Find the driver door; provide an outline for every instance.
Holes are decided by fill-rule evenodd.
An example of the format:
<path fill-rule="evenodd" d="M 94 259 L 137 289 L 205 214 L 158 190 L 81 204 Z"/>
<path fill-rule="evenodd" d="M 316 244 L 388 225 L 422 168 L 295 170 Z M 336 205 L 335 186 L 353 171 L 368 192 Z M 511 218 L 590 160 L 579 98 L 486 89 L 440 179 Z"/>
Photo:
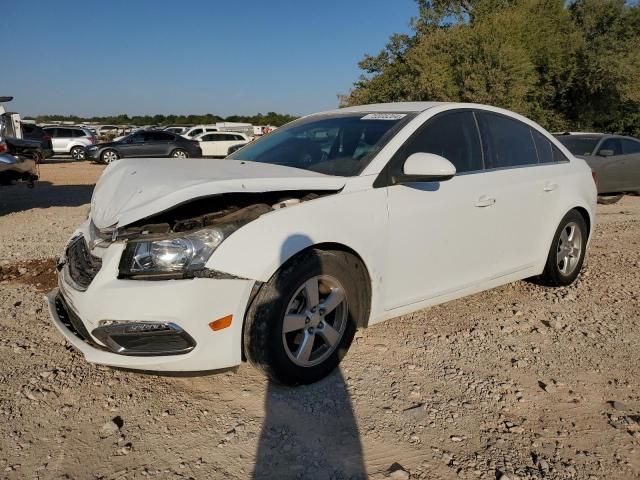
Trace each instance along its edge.
<path fill-rule="evenodd" d="M 399 184 L 388 187 L 389 230 L 388 251 L 385 272 L 384 309 L 389 310 L 445 295 L 470 286 L 495 274 L 497 270 L 495 259 L 499 254 L 500 236 L 503 221 L 500 217 L 499 206 L 496 202 L 499 195 L 496 177 L 483 173 L 483 153 L 477 125 L 472 111 L 454 111 L 441 114 L 427 121 L 400 149 L 393 160 L 400 169 L 408 156 L 418 152 L 433 153 L 444 157 L 456 166 L 457 174 L 448 181 Z"/>

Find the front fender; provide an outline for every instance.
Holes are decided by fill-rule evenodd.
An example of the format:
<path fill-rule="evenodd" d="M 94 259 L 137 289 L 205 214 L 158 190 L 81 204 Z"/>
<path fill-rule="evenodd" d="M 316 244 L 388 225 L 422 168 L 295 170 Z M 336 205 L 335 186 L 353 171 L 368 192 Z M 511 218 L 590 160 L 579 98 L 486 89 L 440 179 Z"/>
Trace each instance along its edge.
<path fill-rule="evenodd" d="M 386 200 L 386 189 L 368 189 L 354 192 L 342 192 L 273 211 L 251 222 L 229 236 L 213 254 L 207 264 L 208 268 L 245 278 L 266 282 L 291 256 L 311 246 L 322 243 L 339 243 L 356 252 L 362 258 L 374 284 L 381 274 L 380 259 L 385 258 L 385 233 L 388 220 Z"/>

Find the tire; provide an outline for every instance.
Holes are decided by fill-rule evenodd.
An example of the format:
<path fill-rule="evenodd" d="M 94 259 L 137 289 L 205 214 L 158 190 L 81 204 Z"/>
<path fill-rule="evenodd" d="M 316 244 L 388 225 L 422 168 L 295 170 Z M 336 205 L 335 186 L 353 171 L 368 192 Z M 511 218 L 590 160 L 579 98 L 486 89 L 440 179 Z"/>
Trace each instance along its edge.
<path fill-rule="evenodd" d="M 543 273 L 536 280 L 543 285 L 553 287 L 567 286 L 573 283 L 579 274 L 584 260 L 589 231 L 582 215 L 577 210 L 572 210 L 565 215 L 557 229 L 553 239 Z"/>
<path fill-rule="evenodd" d="M 70 154 L 74 160 L 78 161 L 82 161 L 86 159 L 85 151 L 84 147 L 79 146 L 75 146 L 70 149 Z"/>
<path fill-rule="evenodd" d="M 185 150 L 181 149 L 175 149 L 175 150 L 171 152 L 171 157 L 176 158 L 189 158 L 189 155 Z"/>
<path fill-rule="evenodd" d="M 614 195 L 598 195 L 597 199 L 597 203 L 603 205 L 607 205 L 614 204 L 621 200 L 623 198 L 624 194 L 618 194 Z"/>
<path fill-rule="evenodd" d="M 369 299 L 362 292 L 368 292 L 368 278 L 363 266 L 357 258 L 345 252 L 310 249 L 289 260 L 259 291 L 247 312 L 244 329 L 244 348 L 248 361 L 274 381 L 288 385 L 310 384 L 327 376 L 337 367 L 351 345 L 357 325 L 363 325 L 369 312 Z M 314 285 L 317 285 L 319 303 L 313 301 Z M 323 311 L 322 305 L 327 305 L 327 311 Z"/>
<path fill-rule="evenodd" d="M 112 163 L 120 158 L 118 153 L 114 150 L 113 149 L 110 149 L 103 151 L 100 156 L 101 161 L 107 165 Z"/>

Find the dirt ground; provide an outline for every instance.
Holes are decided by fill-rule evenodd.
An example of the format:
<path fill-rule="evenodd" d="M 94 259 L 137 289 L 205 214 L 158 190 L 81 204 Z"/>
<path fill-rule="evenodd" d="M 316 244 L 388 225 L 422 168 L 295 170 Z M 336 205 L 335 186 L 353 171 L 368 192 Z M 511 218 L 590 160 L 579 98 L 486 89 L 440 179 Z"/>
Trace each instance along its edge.
<path fill-rule="evenodd" d="M 85 218 L 93 184 L 103 167 L 82 163 L 56 163 L 41 166 L 42 184 L 32 191 L 22 186 L 2 188 L 0 197 L 0 478 L 85 479 L 154 478 L 273 479 L 446 478 L 479 479 L 640 479 L 640 197 L 625 197 L 619 204 L 599 207 L 596 229 L 583 273 L 570 288 L 548 289 L 522 281 L 361 330 L 339 371 L 316 385 L 290 389 L 271 384 L 246 364 L 235 371 L 199 377 L 160 377 L 90 365 L 62 339 L 49 320 L 41 292 L 51 287 L 53 262 L 74 227 Z"/>

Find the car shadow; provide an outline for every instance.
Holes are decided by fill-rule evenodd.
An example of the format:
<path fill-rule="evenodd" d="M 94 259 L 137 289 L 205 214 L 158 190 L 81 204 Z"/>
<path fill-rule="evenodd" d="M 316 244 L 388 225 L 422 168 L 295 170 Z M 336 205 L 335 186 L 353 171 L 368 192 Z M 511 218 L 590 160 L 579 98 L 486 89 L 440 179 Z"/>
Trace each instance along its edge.
<path fill-rule="evenodd" d="M 340 478 L 359 479 L 367 478 L 359 432 L 347 386 L 339 368 L 326 378 L 312 385 L 293 387 L 282 386 L 272 381 L 268 382 L 265 398 L 265 416 L 258 444 L 255 465 L 252 475 L 252 479 L 291 479 L 295 478 L 314 479 Z M 288 259 L 287 251 L 290 247 L 313 243 L 304 235 L 292 235 L 282 247 L 281 265 Z M 320 265 L 320 260 L 311 256 L 311 262 Z"/>
<path fill-rule="evenodd" d="M 26 184 L 22 183 L 14 185 L 0 187 L 0 216 L 22 211 L 38 208 L 61 207 L 75 207 L 84 205 L 90 203 L 94 185 L 54 185 L 49 182 L 43 181 L 38 181 L 35 188 L 28 188 Z"/>

